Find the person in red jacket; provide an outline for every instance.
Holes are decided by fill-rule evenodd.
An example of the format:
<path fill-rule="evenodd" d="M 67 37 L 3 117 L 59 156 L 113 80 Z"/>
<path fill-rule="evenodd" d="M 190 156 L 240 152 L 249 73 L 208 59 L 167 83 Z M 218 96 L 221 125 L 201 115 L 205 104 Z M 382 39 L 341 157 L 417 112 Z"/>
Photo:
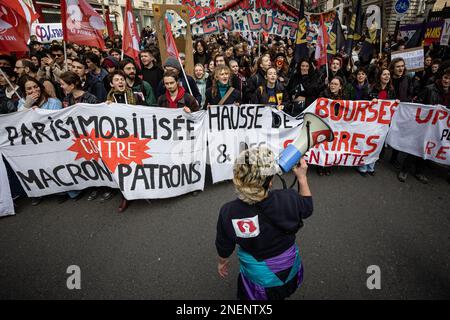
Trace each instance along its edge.
<path fill-rule="evenodd" d="M 165 93 L 158 98 L 158 107 L 173 108 L 184 108 L 185 112 L 198 111 L 199 109 L 198 101 L 181 86 L 179 85 L 179 81 L 178 74 L 172 71 L 166 71 L 164 74 L 163 80 L 165 88 L 166 88 Z"/>

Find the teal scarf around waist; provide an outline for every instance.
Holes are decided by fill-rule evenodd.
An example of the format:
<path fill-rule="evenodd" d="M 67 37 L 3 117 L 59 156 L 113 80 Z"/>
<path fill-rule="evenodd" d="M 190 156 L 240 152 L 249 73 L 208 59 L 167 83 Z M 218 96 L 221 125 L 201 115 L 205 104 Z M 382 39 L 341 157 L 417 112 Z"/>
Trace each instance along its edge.
<path fill-rule="evenodd" d="M 279 279 L 275 273 L 270 270 L 265 261 L 258 261 L 251 255 L 240 248 L 238 248 L 237 254 L 239 258 L 240 262 L 240 272 L 248 279 L 254 283 L 262 287 L 267 288 L 281 286 L 286 283 L 290 281 L 297 273 L 300 267 L 301 263 L 301 259 L 299 253 L 298 247 L 296 245 L 295 252 L 295 259 L 288 277 L 284 282 Z"/>

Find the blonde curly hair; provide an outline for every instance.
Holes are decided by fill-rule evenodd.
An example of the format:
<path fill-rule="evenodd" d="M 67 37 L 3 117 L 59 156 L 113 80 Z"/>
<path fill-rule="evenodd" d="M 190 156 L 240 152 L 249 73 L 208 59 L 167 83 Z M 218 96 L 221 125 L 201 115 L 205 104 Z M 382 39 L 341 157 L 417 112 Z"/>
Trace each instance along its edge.
<path fill-rule="evenodd" d="M 266 147 L 256 147 L 242 151 L 236 160 L 233 169 L 233 183 L 238 194 L 238 198 L 249 204 L 254 204 L 263 200 L 268 196 L 268 190 L 265 186 L 267 179 L 272 177 L 280 171 L 273 152 Z"/>

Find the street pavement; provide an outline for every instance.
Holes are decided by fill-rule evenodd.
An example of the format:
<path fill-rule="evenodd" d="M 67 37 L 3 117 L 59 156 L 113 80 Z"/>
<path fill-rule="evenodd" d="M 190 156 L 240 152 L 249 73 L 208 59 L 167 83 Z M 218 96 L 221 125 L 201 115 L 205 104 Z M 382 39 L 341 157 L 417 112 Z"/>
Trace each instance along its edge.
<path fill-rule="evenodd" d="M 0 219 L 0 299 L 235 299 L 238 269 L 237 256 L 233 254 L 229 277 L 223 281 L 217 274 L 217 259 L 214 242 L 217 217 L 221 205 L 235 197 L 233 185 L 229 182 L 214 184 L 207 182 L 204 191 L 197 196 L 188 195 L 162 200 L 152 200 L 150 204 L 143 200 L 133 201 L 126 213 L 117 213 L 120 198 L 118 194 L 111 200 L 103 203 L 99 200 L 89 202 L 84 198 L 76 202 L 70 201 L 58 205 L 55 196 L 49 196 L 38 206 L 32 207 L 29 199 L 19 199 L 17 215 Z M 303 286 L 289 299 L 450 299 L 450 186 L 445 180 L 447 171 L 443 168 L 426 168 L 430 183 L 424 186 L 411 175 L 404 184 L 396 180 L 396 171 L 387 163 L 382 161 L 377 164 L 376 176 L 363 178 L 352 168 L 335 168 L 331 176 L 319 177 L 311 167 L 308 180 L 313 194 L 315 210 L 298 234 L 298 241 L 305 269 Z M 80 266 L 81 274 L 81 290 L 69 290 L 66 285 L 68 277 L 67 268 L 72 265 Z M 367 268 L 374 265 L 379 266 L 381 288 L 369 290 L 366 283 L 372 273 L 367 273 Z M 286 178 L 290 183 L 294 177 L 290 173 Z M 275 188 L 281 187 L 277 180 Z"/>

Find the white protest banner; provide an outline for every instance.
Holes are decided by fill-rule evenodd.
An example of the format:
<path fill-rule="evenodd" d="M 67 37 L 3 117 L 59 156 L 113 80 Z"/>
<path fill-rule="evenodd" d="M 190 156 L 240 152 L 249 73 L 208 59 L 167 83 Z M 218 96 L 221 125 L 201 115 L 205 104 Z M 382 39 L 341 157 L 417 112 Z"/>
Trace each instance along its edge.
<path fill-rule="evenodd" d="M 391 121 L 397 106 L 394 101 L 386 100 L 379 100 L 376 104 L 369 101 L 352 101 L 332 100 L 324 98 L 319 98 L 304 111 L 313 113 L 321 117 L 333 130 L 335 137 L 332 142 L 326 142 L 312 148 L 305 156 L 308 163 L 324 166 L 359 166 L 373 163 L 378 159 L 384 143 L 389 127 Z"/>
<path fill-rule="evenodd" d="M 410 154 L 442 164 L 450 165 L 450 110 L 442 106 L 436 106 L 407 103 L 401 103 L 394 117 L 387 139 L 387 143 L 397 150 L 403 151 Z"/>
<path fill-rule="evenodd" d="M 6 168 L 3 161 L 1 154 L 0 155 L 0 217 L 4 216 L 13 215 L 15 214 L 13 201 L 11 195 Z"/>
<path fill-rule="evenodd" d="M 61 41 L 63 40 L 63 36 L 62 23 L 34 23 L 31 27 L 31 35 L 32 35 L 36 36 L 38 41 L 44 43 L 50 43 L 54 40 Z"/>
<path fill-rule="evenodd" d="M 415 48 L 407 49 L 404 50 L 392 52 L 391 56 L 391 60 L 395 59 L 396 58 L 403 58 L 407 69 L 409 73 L 410 72 L 420 71 L 424 69 L 424 52 L 423 47 L 419 47 Z"/>
<path fill-rule="evenodd" d="M 233 178 L 233 168 L 234 162 L 237 157 L 243 150 L 253 147 L 267 146 L 270 149 L 278 156 L 281 151 L 291 142 L 296 138 L 300 130 L 300 126 L 303 122 L 303 117 L 301 116 L 297 119 L 283 112 L 269 106 L 251 105 L 242 105 L 240 106 L 228 105 L 226 106 L 215 106 L 209 108 L 209 120 L 208 143 L 213 183 L 221 181 L 228 180 Z"/>
<path fill-rule="evenodd" d="M 443 27 L 442 30 L 441 38 L 440 43 L 441 46 L 445 46 L 449 45 L 450 33 L 450 18 L 448 19 L 446 19 Z"/>
<path fill-rule="evenodd" d="M 225 105 L 223 106 L 212 106 L 208 108 L 208 115 L 209 123 L 207 136 L 208 138 L 209 160 L 210 159 L 213 183 L 222 181 L 232 179 L 234 162 L 241 151 L 251 147 L 265 145 L 267 134 L 267 130 L 271 127 L 272 119 L 271 107 L 248 105 L 243 105 L 239 106 L 233 105 Z"/>
<path fill-rule="evenodd" d="M 272 125 L 270 129 L 271 130 L 267 130 L 267 136 L 266 140 L 268 148 L 274 152 L 277 157 L 286 148 L 288 144 L 293 142 L 298 136 L 301 130 L 303 122 L 303 113 L 297 117 L 293 117 L 287 114 L 282 111 L 277 110 L 276 108 L 272 108 Z"/>
<path fill-rule="evenodd" d="M 54 111 L 37 109 L 0 116 L 0 150 L 11 165 L 28 195 L 34 197 L 63 191 L 78 190 L 94 186 L 119 187 L 127 199 L 148 198 L 165 198 L 177 196 L 189 192 L 203 189 L 206 160 L 206 112 L 202 111 L 192 114 L 187 114 L 181 109 L 168 109 L 118 104 L 102 104 L 96 105 L 78 104 L 69 108 Z"/>
<path fill-rule="evenodd" d="M 216 6 L 215 1 L 209 0 L 204 1 L 188 0 L 183 0 L 182 3 L 188 5 L 190 14 L 192 33 L 196 35 L 230 32 L 257 32 L 262 31 L 280 36 L 294 38 L 297 27 L 297 18 L 296 13 L 292 12 L 279 1 L 261 0 L 257 0 L 256 5 L 254 0 L 247 1 L 233 0 L 223 4 Z M 173 30 L 181 29 L 181 26 L 176 25 L 172 26 Z"/>

